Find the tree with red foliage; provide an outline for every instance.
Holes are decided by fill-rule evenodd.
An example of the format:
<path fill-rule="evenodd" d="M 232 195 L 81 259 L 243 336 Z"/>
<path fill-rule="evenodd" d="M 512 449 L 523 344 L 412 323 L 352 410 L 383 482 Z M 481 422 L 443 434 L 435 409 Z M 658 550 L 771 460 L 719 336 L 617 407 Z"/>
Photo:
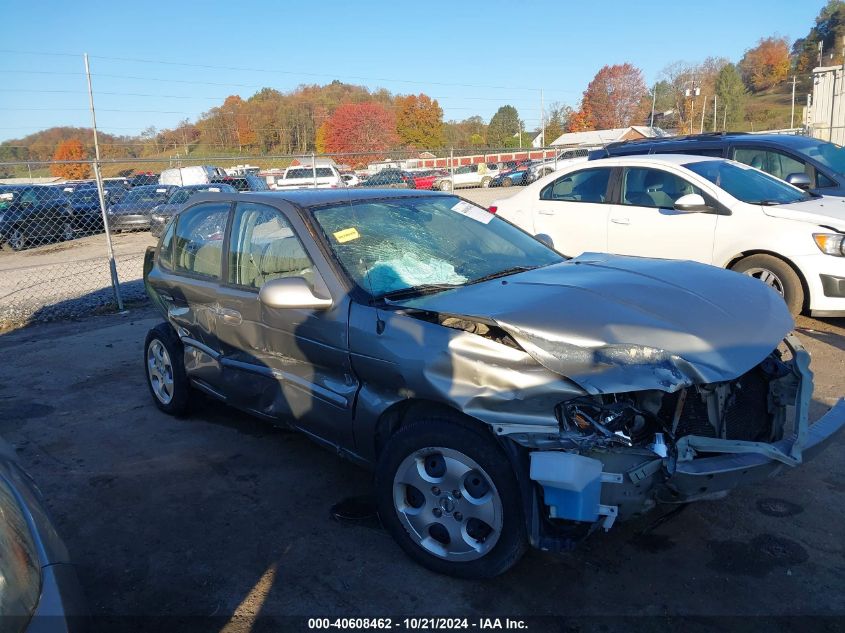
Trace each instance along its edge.
<path fill-rule="evenodd" d="M 645 117 L 644 98 L 648 92 L 641 71 L 630 63 L 624 63 L 601 68 L 585 90 L 580 111 L 573 115 L 575 126 L 587 130 L 620 128 L 639 123 Z M 570 129 L 574 126 L 571 121 Z"/>
<path fill-rule="evenodd" d="M 346 103 L 339 106 L 327 120 L 327 129 L 325 135 L 325 146 L 327 151 L 333 153 L 382 152 L 396 146 L 400 142 L 396 130 L 396 118 L 393 112 L 377 102 L 366 102 L 364 103 Z M 369 156 L 359 156 L 347 161 L 356 164 L 366 163 Z"/>
<path fill-rule="evenodd" d="M 61 164 L 53 164 L 50 168 L 52 175 L 66 179 L 75 180 L 89 178 L 91 174 L 91 168 L 89 164 L 83 163 L 63 163 Z M 87 156 L 82 142 L 77 139 L 73 138 L 64 141 L 59 144 L 56 149 L 53 156 L 53 160 L 59 161 L 72 160 L 85 160 Z"/>

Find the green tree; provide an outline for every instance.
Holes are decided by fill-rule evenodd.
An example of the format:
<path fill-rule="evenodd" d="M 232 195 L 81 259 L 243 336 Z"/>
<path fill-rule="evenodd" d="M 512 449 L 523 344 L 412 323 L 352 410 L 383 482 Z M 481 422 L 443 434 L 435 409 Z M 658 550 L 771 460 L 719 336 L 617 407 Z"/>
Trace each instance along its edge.
<path fill-rule="evenodd" d="M 548 146 L 568 129 L 569 121 L 573 111 L 571 107 L 563 105 L 559 103 L 554 103 L 550 105 L 545 124 L 545 135 L 544 144 Z"/>
<path fill-rule="evenodd" d="M 519 118 L 518 112 L 516 108 L 510 105 L 506 105 L 499 108 L 491 119 L 487 129 L 487 142 L 489 147 L 510 147 L 518 145 L 519 141 L 519 137 L 514 137 L 523 130 L 523 123 Z"/>
<path fill-rule="evenodd" d="M 747 92 L 739 72 L 735 65 L 728 64 L 721 69 L 716 80 L 717 111 L 717 126 L 720 130 L 723 121 L 727 130 L 736 130 L 743 122 L 745 115 Z"/>

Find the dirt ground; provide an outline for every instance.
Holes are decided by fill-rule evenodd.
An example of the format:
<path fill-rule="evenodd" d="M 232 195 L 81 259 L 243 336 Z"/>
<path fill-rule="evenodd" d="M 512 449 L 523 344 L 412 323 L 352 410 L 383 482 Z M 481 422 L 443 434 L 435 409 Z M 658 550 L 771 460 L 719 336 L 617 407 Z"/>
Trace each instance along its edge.
<path fill-rule="evenodd" d="M 726 622 L 700 619 L 709 616 L 800 616 L 802 630 L 814 622 L 831 629 L 845 622 L 845 469 L 843 436 L 812 462 L 765 483 L 737 491 L 725 500 L 695 504 L 658 526 L 652 518 L 616 526 L 608 534 L 596 534 L 574 553 L 559 555 L 531 551 L 515 569 L 492 582 L 466 582 L 436 575 L 413 564 L 376 524 L 350 525 L 333 521 L 329 510 L 340 499 L 369 492 L 370 475 L 315 445 L 300 434 L 285 431 L 199 397 L 193 413 L 183 421 L 160 414 L 145 387 L 142 359 L 143 336 L 160 318 L 146 308 L 124 314 L 39 325 L 0 335 L 0 434 L 15 447 L 22 462 L 40 486 L 75 561 L 94 616 L 94 630 L 187 630 L 184 622 L 197 623 L 197 630 L 251 631 L 257 616 L 274 631 L 306 626 L 306 620 L 285 620 L 291 616 L 394 617 L 451 615 L 477 619 L 483 616 L 532 617 L 530 630 L 606 630 L 653 630 L 657 624 L 693 623 L 687 630 L 723 630 Z M 845 391 L 845 321 L 800 319 L 799 334 L 814 356 L 816 387 L 812 415 L 817 418 Z M 139 621 L 136 616 L 165 616 Z"/>

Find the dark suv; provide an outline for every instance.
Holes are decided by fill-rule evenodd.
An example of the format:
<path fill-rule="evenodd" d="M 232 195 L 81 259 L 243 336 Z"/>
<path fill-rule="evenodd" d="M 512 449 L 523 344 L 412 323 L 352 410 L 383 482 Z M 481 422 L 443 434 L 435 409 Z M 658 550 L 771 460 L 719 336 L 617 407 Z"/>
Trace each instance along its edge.
<path fill-rule="evenodd" d="M 802 188 L 824 195 L 835 196 L 845 196 L 845 149 L 832 143 L 805 136 L 778 134 L 717 133 L 610 143 L 606 148 L 592 151 L 589 155 L 590 160 L 608 157 L 649 154 L 686 154 L 727 158 L 755 167 Z"/>
<path fill-rule="evenodd" d="M 20 250 L 28 247 L 65 239 L 73 239 L 75 235 L 72 224 L 71 210 L 68 199 L 62 191 L 56 187 L 32 185 L 8 185 L 0 187 L 0 245 L 7 244 L 14 250 Z"/>

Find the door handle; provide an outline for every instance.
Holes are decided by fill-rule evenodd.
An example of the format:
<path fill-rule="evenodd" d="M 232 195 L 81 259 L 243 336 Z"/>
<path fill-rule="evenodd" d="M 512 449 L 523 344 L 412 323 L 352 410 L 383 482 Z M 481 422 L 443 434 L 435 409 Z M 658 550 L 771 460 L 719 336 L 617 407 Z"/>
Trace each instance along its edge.
<path fill-rule="evenodd" d="M 628 225 L 631 223 L 630 222 L 629 218 L 624 217 L 618 217 L 620 218 L 613 217 L 612 219 L 611 217 L 611 222 L 622 225 Z"/>
<path fill-rule="evenodd" d="M 218 307 L 215 312 L 225 323 L 236 325 L 240 325 L 242 322 L 242 317 L 241 313 L 233 309 Z"/>

